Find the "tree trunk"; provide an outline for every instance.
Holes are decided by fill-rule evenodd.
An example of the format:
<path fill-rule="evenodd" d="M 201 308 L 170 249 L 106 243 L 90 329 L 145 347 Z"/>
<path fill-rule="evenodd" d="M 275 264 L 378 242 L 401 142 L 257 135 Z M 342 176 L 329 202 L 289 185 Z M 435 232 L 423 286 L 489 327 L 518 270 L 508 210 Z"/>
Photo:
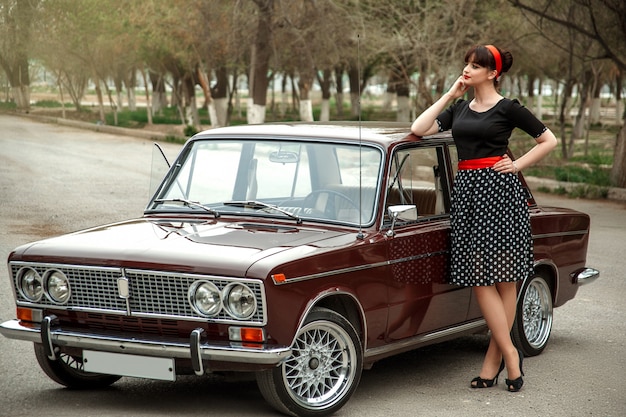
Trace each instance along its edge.
<path fill-rule="evenodd" d="M 337 116 L 339 119 L 343 118 L 343 88 L 344 90 L 343 83 L 343 68 L 339 67 L 336 67 L 335 70 L 336 95 L 336 108 Z"/>
<path fill-rule="evenodd" d="M 396 120 L 399 122 L 406 122 L 410 121 L 411 117 L 410 99 L 409 96 L 410 88 L 407 80 L 405 78 L 397 80 L 395 87 L 396 92 L 397 96 L 397 111 Z"/>
<path fill-rule="evenodd" d="M 289 74 L 285 73 L 282 78 L 281 83 L 281 97 L 279 105 L 279 116 L 281 119 L 285 117 L 287 110 L 289 99 L 289 95 L 287 90 L 288 80 Z"/>
<path fill-rule="evenodd" d="M 165 88 L 164 76 L 160 74 L 150 71 L 149 74 L 150 81 L 152 88 L 152 103 L 151 107 L 152 111 L 152 114 L 156 114 L 160 112 L 163 108 L 167 107 L 168 103 L 167 96 Z M 146 92 L 148 89 L 148 85 L 146 85 Z"/>
<path fill-rule="evenodd" d="M 127 75 L 124 79 L 124 84 L 126 88 L 128 105 L 130 111 L 136 111 L 136 103 L 135 88 L 137 83 L 135 73 L 137 69 L 133 67 L 127 74 Z"/>
<path fill-rule="evenodd" d="M 62 118 L 65 119 L 66 117 L 66 113 L 64 99 L 63 86 L 62 88 L 61 75 L 59 71 L 58 75 L 56 72 L 55 74 L 57 78 L 57 82 L 59 90 L 60 95 L 60 99 L 62 111 Z"/>
<path fill-rule="evenodd" d="M 382 111 L 391 111 L 393 108 L 393 104 L 396 100 L 397 94 L 397 85 L 400 81 L 398 76 L 398 72 L 393 69 L 389 71 L 389 77 L 386 90 L 384 96 L 382 107 Z"/>
<path fill-rule="evenodd" d="M 265 120 L 265 109 L 267 97 L 267 91 L 269 82 L 268 71 L 272 48 L 272 33 L 271 24 L 274 8 L 274 0 L 254 0 L 258 7 L 259 11 L 256 35 L 253 52 L 255 56 L 252 72 L 254 76 L 252 87 L 252 100 L 251 109 L 253 112 L 252 119 L 248 118 L 254 123 L 263 123 Z"/>
<path fill-rule="evenodd" d="M 358 117 L 360 110 L 359 106 L 360 94 L 360 76 L 358 68 L 352 65 L 348 70 L 348 74 L 350 87 L 350 95 L 351 113 L 353 117 Z"/>
<path fill-rule="evenodd" d="M 0 52 L 0 65 L 4 70 L 7 76 L 11 89 L 12 94 L 17 106 L 17 111 L 30 112 L 30 94 L 29 59 L 28 55 L 31 36 L 32 26 L 35 21 L 34 14 L 37 6 L 35 2 L 20 0 L 21 1 L 4 2 L 1 7 L 3 15 L 2 23 L 6 32 L 8 32 L 8 38 L 3 39 L 3 43 L 10 45 L 10 53 L 5 56 Z"/>
<path fill-rule="evenodd" d="M 18 55 L 14 61 L 9 62 L 0 55 L 0 65 L 5 71 L 11 88 L 11 92 L 16 104 L 17 110 L 28 113 L 30 109 L 30 81 L 28 69 L 28 61 L 26 55 L 18 52 Z"/>
<path fill-rule="evenodd" d="M 538 81 L 538 93 L 536 97 L 535 108 L 535 116 L 539 119 L 541 120 L 543 115 L 543 78 L 539 78 Z"/>
<path fill-rule="evenodd" d="M 196 95 L 195 94 L 195 79 L 193 74 L 187 74 L 183 79 L 183 83 L 184 105 L 187 122 L 187 124 L 194 127 L 198 131 L 202 130 L 198 111 Z"/>
<path fill-rule="evenodd" d="M 617 124 L 623 126 L 625 125 L 624 120 L 626 120 L 626 112 L 623 112 L 622 101 L 623 76 L 623 72 L 621 69 L 617 71 L 616 78 L 616 118 Z"/>
<path fill-rule="evenodd" d="M 617 134 L 613 165 L 611 173 L 611 181 L 614 186 L 622 188 L 626 188 L 626 120 L 623 120 L 622 126 Z"/>
<path fill-rule="evenodd" d="M 565 124 L 566 126 L 566 115 L 568 112 L 569 101 L 571 97 L 573 86 L 575 82 L 572 78 L 566 80 L 561 101 L 560 104 L 559 117 L 560 137 L 562 138 L 561 142 L 562 146 L 562 156 L 564 160 L 569 159 L 571 150 L 573 146 L 572 140 L 568 141 L 566 139 Z"/>
<path fill-rule="evenodd" d="M 99 110 L 99 115 L 100 121 L 102 124 L 106 124 L 106 120 L 104 111 L 104 107 L 102 90 L 100 84 L 100 80 L 96 74 L 95 76 L 95 70 L 94 72 L 94 79 L 95 87 L 97 98 Z"/>
<path fill-rule="evenodd" d="M 122 108 L 123 110 L 123 99 L 124 101 L 123 92 L 123 72 L 121 71 L 116 74 L 116 75 L 113 79 L 115 90 L 117 108 L 121 110 Z"/>
<path fill-rule="evenodd" d="M 313 113 L 312 102 L 310 96 L 310 92 L 312 87 L 313 81 L 313 74 L 303 71 L 300 75 L 298 85 L 300 93 L 300 103 L 299 108 L 300 120 L 309 122 L 314 120 Z"/>
<path fill-rule="evenodd" d="M 536 104 L 536 98 L 534 90 L 535 85 L 536 77 L 529 75 L 526 83 L 527 97 L 527 102 L 526 106 L 530 109 L 534 108 Z M 521 86 L 522 80 L 518 78 Z"/>
<path fill-rule="evenodd" d="M 216 122 L 213 126 L 226 126 L 228 123 L 228 109 L 229 99 L 228 94 L 229 90 L 228 73 L 227 68 L 223 66 L 219 66 L 215 71 L 217 83 L 211 88 L 211 94 L 213 98 L 215 111 Z"/>
<path fill-rule="evenodd" d="M 152 114 L 152 108 L 150 97 L 148 78 L 144 69 L 142 67 L 141 72 L 141 73 L 144 83 L 146 99 L 146 108 L 148 124 L 150 127 L 153 123 Z"/>
<path fill-rule="evenodd" d="M 332 72 L 330 69 L 326 69 L 321 72 L 321 76 L 319 72 L 317 74 L 318 82 L 321 88 L 322 92 L 322 100 L 320 116 L 320 121 L 330 121 L 330 104 L 331 90 Z"/>

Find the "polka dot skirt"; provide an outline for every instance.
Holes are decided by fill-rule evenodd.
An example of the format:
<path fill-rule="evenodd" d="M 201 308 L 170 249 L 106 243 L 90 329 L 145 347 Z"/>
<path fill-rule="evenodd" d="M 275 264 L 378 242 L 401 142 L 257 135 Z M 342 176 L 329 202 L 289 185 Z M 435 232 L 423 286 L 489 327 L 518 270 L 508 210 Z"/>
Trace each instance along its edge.
<path fill-rule="evenodd" d="M 533 269 L 533 254 L 530 221 L 527 201 L 517 175 L 499 173 L 490 168 L 470 170 L 459 170 L 455 180 L 452 195 L 451 222 L 451 283 L 462 286 L 478 286 L 493 285 L 497 282 L 513 282 L 527 278 Z"/>

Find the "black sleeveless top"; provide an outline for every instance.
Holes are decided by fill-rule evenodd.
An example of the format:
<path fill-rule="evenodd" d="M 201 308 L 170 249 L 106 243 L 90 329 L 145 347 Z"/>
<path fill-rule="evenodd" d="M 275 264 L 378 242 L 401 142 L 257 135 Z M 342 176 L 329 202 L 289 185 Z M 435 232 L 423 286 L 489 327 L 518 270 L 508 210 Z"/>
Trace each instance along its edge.
<path fill-rule="evenodd" d="M 464 160 L 505 155 L 508 145 L 509 139 L 514 128 L 520 128 L 536 139 L 548 128 L 525 107 L 521 105 L 517 99 L 513 100 L 503 98 L 490 109 L 484 112 L 477 112 L 469 108 L 470 101 L 460 100 L 451 105 L 436 118 L 440 131 L 445 131 L 451 129 L 457 149 L 459 160 Z"/>

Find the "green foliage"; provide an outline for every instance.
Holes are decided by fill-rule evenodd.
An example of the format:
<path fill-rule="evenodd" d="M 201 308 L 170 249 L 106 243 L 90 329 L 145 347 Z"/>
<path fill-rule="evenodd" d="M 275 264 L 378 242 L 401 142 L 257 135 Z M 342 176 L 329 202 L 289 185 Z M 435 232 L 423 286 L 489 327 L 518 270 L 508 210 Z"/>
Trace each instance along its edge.
<path fill-rule="evenodd" d="M 585 156 L 575 156 L 570 159 L 571 162 L 576 162 L 585 163 L 597 166 L 607 165 L 611 165 L 613 162 L 613 158 L 611 154 L 605 152 L 603 153 L 598 150 L 594 150 L 589 155 Z"/>
<path fill-rule="evenodd" d="M 46 108 L 59 108 L 63 107 L 61 103 L 55 100 L 38 100 L 34 105 L 34 106 Z"/>
<path fill-rule="evenodd" d="M 554 170 L 555 179 L 559 181 L 590 184 L 601 186 L 610 186 L 610 174 L 608 170 L 597 167 L 592 167 L 573 165 L 568 165 L 566 166 L 556 167 Z"/>
<path fill-rule="evenodd" d="M 172 143 L 181 144 L 185 143 L 187 139 L 186 138 L 182 138 L 175 136 L 171 135 L 167 135 L 164 140 L 165 142 Z"/>
<path fill-rule="evenodd" d="M 17 107 L 16 103 L 12 101 L 4 101 L 0 102 L 0 110 L 9 111 L 15 111 Z"/>
<path fill-rule="evenodd" d="M 198 131 L 195 127 L 191 125 L 188 125 L 185 127 L 183 132 L 186 137 L 190 137 L 198 133 Z"/>

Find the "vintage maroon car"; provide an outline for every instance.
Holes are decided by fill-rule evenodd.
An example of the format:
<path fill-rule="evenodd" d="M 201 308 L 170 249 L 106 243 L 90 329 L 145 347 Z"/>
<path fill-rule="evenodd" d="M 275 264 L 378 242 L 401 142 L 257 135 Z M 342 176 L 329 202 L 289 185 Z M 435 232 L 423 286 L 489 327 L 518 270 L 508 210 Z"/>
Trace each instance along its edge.
<path fill-rule="evenodd" d="M 52 380 L 69 387 L 103 387 L 125 376 L 173 380 L 180 374 L 238 371 L 254 371 L 262 394 L 276 409 L 291 415 L 321 416 L 341 408 L 356 390 L 362 373 L 380 358 L 486 329 L 471 289 L 448 285 L 450 188 L 456 171 L 456 149 L 449 134 L 422 139 L 407 134 L 409 126 L 390 123 L 314 124 L 233 126 L 200 133 L 188 141 L 153 196 L 142 217 L 24 245 L 11 252 L 8 263 L 17 306 L 17 318 L 0 324 L 0 332 L 6 337 L 33 342 L 39 365 Z M 545 347 L 551 334 L 553 309 L 573 298 L 581 284 L 593 281 L 600 273 L 585 266 L 590 224 L 588 215 L 569 209 L 539 206 L 527 189 L 534 241 L 535 274 L 519 286 L 518 316 L 512 333 L 516 344 L 526 355 L 538 355 Z"/>

